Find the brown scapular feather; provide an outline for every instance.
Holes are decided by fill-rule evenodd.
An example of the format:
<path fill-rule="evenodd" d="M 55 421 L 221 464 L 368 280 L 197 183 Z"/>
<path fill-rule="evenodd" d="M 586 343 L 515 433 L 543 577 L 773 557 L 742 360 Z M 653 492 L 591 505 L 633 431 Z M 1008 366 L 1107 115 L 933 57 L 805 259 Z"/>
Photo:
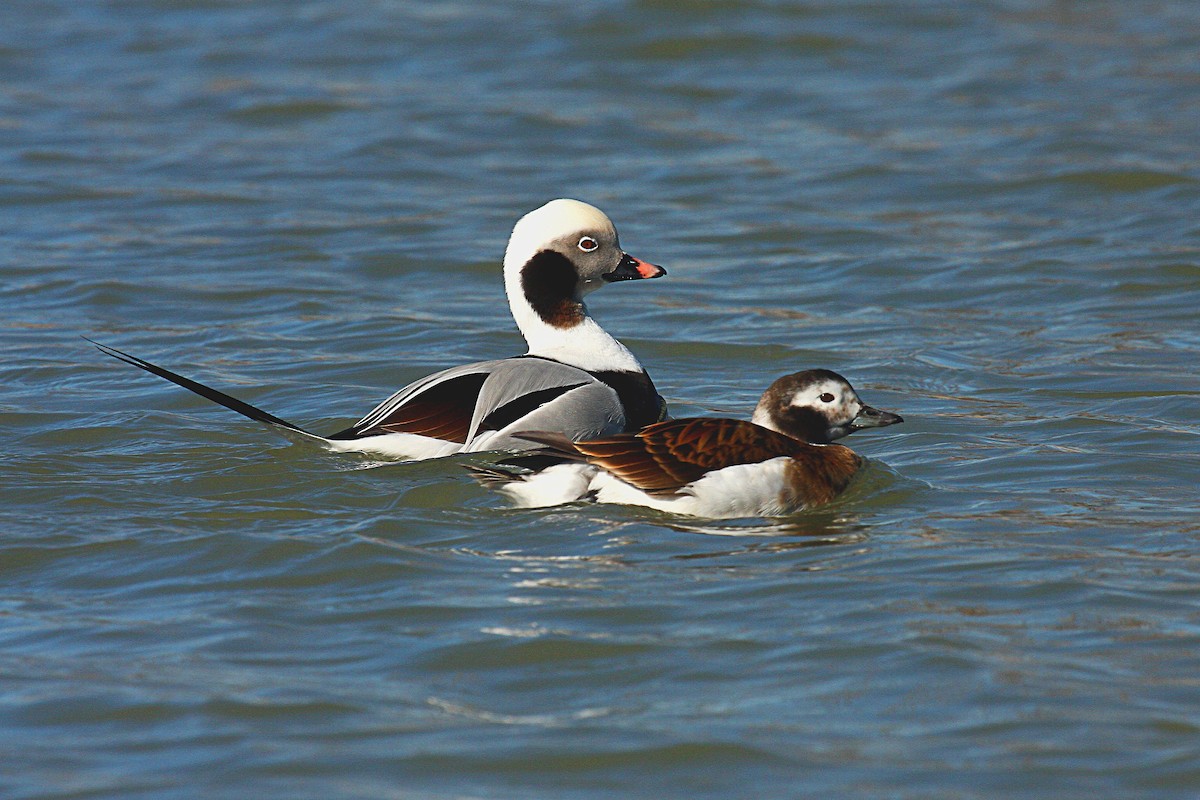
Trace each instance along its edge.
<path fill-rule="evenodd" d="M 410 402 L 395 411 L 379 424 L 375 426 L 376 430 L 417 434 L 456 442 L 465 443 L 471 418 L 469 409 L 464 416 L 463 409 L 447 406 L 438 407 L 431 403 Z"/>
<path fill-rule="evenodd" d="M 625 434 L 572 444 L 575 450 L 587 456 L 589 461 L 639 489 L 656 494 L 670 494 L 699 479 L 709 472 L 738 464 L 757 463 L 781 456 L 792 456 L 813 446 L 749 422 L 722 418 L 686 418 L 656 423 L 635 434 Z"/>
<path fill-rule="evenodd" d="M 480 373 L 458 377 L 428 389 L 396 408 L 383 419 L 368 429 L 354 431 L 354 438 L 372 435 L 384 432 L 417 434 L 465 444 L 479 393 L 486 376 Z"/>

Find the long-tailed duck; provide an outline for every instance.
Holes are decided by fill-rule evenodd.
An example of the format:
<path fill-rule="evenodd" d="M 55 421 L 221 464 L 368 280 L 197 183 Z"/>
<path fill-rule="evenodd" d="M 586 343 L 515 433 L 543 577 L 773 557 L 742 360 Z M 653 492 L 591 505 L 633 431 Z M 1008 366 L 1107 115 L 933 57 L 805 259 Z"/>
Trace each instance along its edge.
<path fill-rule="evenodd" d="M 462 452 L 528 449 L 537 445 L 511 435 L 516 430 L 547 430 L 569 439 L 585 439 L 638 429 L 666 418 L 665 404 L 645 370 L 629 350 L 600 327 L 589 315 L 583 296 L 608 283 L 661 277 L 666 270 L 623 252 L 613 223 L 599 209 L 577 200 L 557 199 L 525 215 L 516 223 L 504 257 L 504 279 L 511 312 L 530 349 L 524 356 L 469 364 L 441 371 L 404 387 L 351 426 L 327 436 L 319 436 L 220 391 L 103 344 L 92 342 L 104 353 L 170 381 L 249 418 L 268 424 L 288 437 L 312 440 L 333 451 L 362 452 L 393 459 L 426 459 Z"/>
<path fill-rule="evenodd" d="M 859 429 L 887 426 L 904 421 L 899 415 L 866 406 L 843 376 L 819 368 L 780 377 L 764 392 L 750 422 L 726 418 L 687 418 L 658 422 L 639 431 L 574 442 L 556 432 L 527 432 L 520 435 L 547 446 L 553 454 L 570 460 L 527 473 L 500 468 L 472 468 L 477 479 L 526 508 L 590 499 L 600 502 L 644 506 L 668 512 L 712 518 L 782 515 L 825 504 L 843 492 L 864 461 L 855 452 L 832 442 Z"/>

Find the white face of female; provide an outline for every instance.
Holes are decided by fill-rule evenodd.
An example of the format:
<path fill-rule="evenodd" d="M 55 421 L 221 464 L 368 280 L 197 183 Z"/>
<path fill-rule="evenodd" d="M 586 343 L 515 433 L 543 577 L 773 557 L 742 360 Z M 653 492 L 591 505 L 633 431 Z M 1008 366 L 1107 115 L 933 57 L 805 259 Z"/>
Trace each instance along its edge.
<path fill-rule="evenodd" d="M 824 379 L 803 387 L 794 393 L 788 405 L 799 408 L 810 408 L 827 420 L 830 428 L 839 428 L 847 425 L 855 419 L 864 406 L 853 388 L 846 383 L 832 379 Z"/>

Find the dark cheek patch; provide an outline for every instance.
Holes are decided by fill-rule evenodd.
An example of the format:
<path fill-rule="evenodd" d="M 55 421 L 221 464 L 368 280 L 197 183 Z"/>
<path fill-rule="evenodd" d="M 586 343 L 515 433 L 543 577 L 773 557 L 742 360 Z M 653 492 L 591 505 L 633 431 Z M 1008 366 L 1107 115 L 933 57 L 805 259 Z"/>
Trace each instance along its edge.
<path fill-rule="evenodd" d="M 573 327 L 584 320 L 583 306 L 575 297 L 578 278 L 574 265 L 567 257 L 553 251 L 546 250 L 535 254 L 521 269 L 521 285 L 526 298 L 539 317 L 549 325 L 561 328 Z"/>
<path fill-rule="evenodd" d="M 789 435 L 807 442 L 815 444 L 825 444 L 829 442 L 828 433 L 829 422 L 825 417 L 810 407 L 803 407 L 789 406 L 779 415 L 780 429 Z"/>

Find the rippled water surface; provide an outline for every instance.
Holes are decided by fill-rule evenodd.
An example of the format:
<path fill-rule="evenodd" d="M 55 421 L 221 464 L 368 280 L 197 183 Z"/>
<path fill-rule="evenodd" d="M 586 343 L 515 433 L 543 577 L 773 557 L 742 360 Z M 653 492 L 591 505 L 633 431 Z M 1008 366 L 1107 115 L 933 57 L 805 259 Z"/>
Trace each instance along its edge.
<path fill-rule="evenodd" d="M 1200 19 L 1192 2 L 512 2 L 82 2 L 18 0 L 0 8 L 1 417 L 6 443 L 0 465 L 0 796 L 7 798 L 795 798 L 1194 797 L 1200 794 L 1200 378 Z M 564 194 L 597 203 L 615 219 L 627 250 L 670 269 L 666 280 L 614 286 L 592 297 L 592 313 L 641 357 L 677 414 L 746 414 L 773 377 L 815 365 L 846 373 L 869 403 L 903 413 L 906 423 L 850 441 L 872 464 L 850 494 L 829 508 L 783 520 L 705 522 L 607 506 L 511 511 L 452 463 L 374 466 L 289 445 L 261 427 L 95 352 L 84 334 L 215 384 L 321 432 L 354 420 L 397 386 L 442 366 L 522 351 L 503 298 L 498 261 L 515 218 Z"/>

